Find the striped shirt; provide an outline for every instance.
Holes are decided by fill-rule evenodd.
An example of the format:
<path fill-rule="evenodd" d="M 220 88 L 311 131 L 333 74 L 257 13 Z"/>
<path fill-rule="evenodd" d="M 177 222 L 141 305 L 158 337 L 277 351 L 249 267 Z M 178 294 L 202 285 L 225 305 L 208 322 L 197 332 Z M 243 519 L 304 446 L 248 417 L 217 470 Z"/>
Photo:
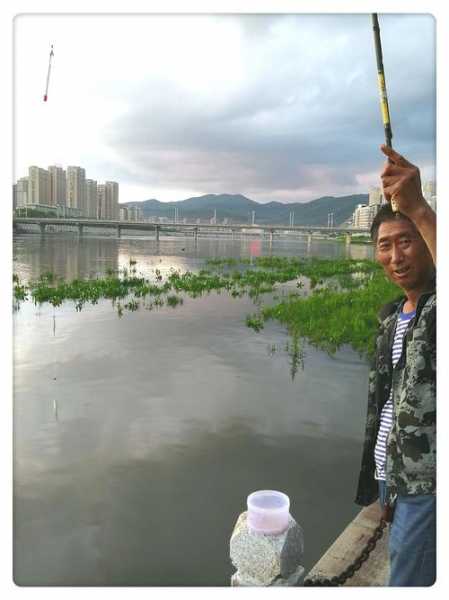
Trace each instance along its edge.
<path fill-rule="evenodd" d="M 376 479 L 386 480 L 385 472 L 387 443 L 388 436 L 393 424 L 393 404 L 392 391 L 390 391 L 390 395 L 382 410 L 380 420 L 380 426 L 377 438 L 374 454 L 376 469 Z M 402 352 L 403 338 L 410 320 L 414 317 L 415 311 L 406 313 L 401 312 L 397 321 L 392 349 L 392 361 L 393 367 L 397 364 Z"/>

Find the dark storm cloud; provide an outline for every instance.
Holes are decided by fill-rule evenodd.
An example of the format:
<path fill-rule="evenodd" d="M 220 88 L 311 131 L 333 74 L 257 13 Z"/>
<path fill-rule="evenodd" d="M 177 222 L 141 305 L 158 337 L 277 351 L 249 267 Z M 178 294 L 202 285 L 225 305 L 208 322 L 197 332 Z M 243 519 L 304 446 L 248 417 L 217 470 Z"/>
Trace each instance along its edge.
<path fill-rule="evenodd" d="M 241 192 L 257 200 L 284 199 L 292 200 L 316 197 L 317 193 L 339 194 L 360 191 L 356 176 L 377 170 L 382 160 L 378 147 L 383 141 L 370 15 L 236 16 L 229 17 L 240 24 L 243 40 L 241 55 L 245 78 L 236 89 L 221 82 L 206 95 L 186 90 L 172 81 L 149 79 L 127 93 L 128 111 L 113 124 L 107 140 L 127 162 L 122 177 L 150 186 L 197 189 L 206 192 Z M 434 18 L 424 15 L 386 15 L 380 17 L 386 76 L 395 142 L 399 150 L 420 164 L 434 162 L 435 107 Z"/>

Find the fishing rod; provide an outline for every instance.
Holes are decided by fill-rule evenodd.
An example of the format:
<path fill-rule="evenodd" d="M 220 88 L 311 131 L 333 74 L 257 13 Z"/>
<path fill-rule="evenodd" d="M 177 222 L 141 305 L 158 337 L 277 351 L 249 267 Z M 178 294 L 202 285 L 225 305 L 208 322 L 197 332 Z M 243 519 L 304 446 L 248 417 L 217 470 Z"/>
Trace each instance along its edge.
<path fill-rule="evenodd" d="M 392 143 L 391 141 L 393 136 L 390 117 L 384 71 L 382 51 L 379 23 L 377 13 L 372 13 L 372 18 L 374 39 L 378 76 L 378 84 L 379 88 L 381 112 L 383 121 L 385 136 L 385 145 L 392 148 Z M 393 198 L 391 198 L 391 206 L 393 211 L 397 213 L 397 205 Z"/>

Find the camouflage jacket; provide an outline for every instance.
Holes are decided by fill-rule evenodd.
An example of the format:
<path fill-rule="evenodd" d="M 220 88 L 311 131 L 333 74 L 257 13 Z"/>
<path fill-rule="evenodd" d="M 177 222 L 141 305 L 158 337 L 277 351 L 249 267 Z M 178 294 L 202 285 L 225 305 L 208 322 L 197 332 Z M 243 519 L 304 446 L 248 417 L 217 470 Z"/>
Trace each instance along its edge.
<path fill-rule="evenodd" d="M 417 307 L 415 316 L 411 319 L 404 337 L 402 355 L 393 369 L 391 351 L 397 318 L 405 302 L 405 297 L 383 307 L 379 315 L 380 322 L 376 342 L 376 353 L 369 377 L 368 408 L 361 469 L 355 502 L 365 507 L 378 498 L 378 483 L 375 479 L 374 449 L 380 424 L 381 411 L 389 396 L 392 386 L 394 411 L 393 425 L 387 441 L 386 474 L 387 502 L 392 504 L 396 495 L 433 494 L 436 488 L 436 294 L 434 289 L 421 295 Z"/>

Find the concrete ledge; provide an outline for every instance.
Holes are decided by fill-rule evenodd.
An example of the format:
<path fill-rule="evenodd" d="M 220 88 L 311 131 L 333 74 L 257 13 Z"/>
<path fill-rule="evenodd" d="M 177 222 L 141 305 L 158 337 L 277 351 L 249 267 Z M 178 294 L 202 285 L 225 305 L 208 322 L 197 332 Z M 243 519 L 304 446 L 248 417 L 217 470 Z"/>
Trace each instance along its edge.
<path fill-rule="evenodd" d="M 324 577 L 328 578 L 338 575 L 348 567 L 360 553 L 378 525 L 380 520 L 381 511 L 377 501 L 369 506 L 364 508 L 346 528 L 306 576 L 305 580 L 311 579 L 315 577 Z M 389 574 L 388 549 L 388 526 L 384 531 L 382 538 L 378 541 L 375 548 L 368 559 L 362 566 L 344 585 L 350 587 L 363 586 L 367 587 L 387 585 Z"/>

